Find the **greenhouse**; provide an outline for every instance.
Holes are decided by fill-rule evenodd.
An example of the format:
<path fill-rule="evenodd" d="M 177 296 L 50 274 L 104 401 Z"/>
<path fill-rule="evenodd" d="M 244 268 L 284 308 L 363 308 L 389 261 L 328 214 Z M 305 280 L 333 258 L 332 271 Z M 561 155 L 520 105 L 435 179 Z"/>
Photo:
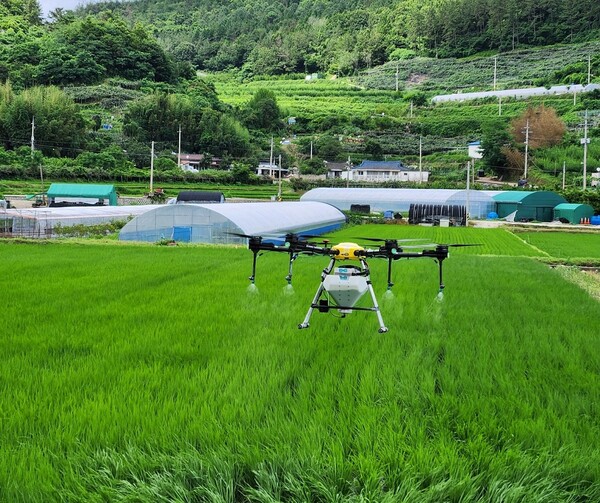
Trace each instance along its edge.
<path fill-rule="evenodd" d="M 489 213 L 495 210 L 496 203 L 492 197 L 501 191 L 460 190 L 448 189 L 393 189 L 371 188 L 317 188 L 309 191 L 301 197 L 301 201 L 316 201 L 325 202 L 334 206 L 343 211 L 350 211 L 355 205 L 369 206 L 370 211 L 377 212 L 393 211 L 402 213 L 406 216 L 412 204 L 443 205 L 456 205 L 469 207 L 468 212 L 471 218 L 486 218 Z"/>
<path fill-rule="evenodd" d="M 446 204 L 451 205 L 462 205 L 466 207 L 470 218 L 477 219 L 487 219 L 489 214 L 496 211 L 496 202 L 493 197 L 503 192 L 501 191 L 473 190 L 462 190 L 457 191 L 446 200 Z"/>
<path fill-rule="evenodd" d="M 554 216 L 554 208 L 559 205 L 567 202 L 563 197 L 553 192 L 547 191 L 506 191 L 496 195 L 493 197 L 497 204 L 497 212 L 499 217 L 512 221 L 532 221 L 549 222 L 553 220 Z"/>
<path fill-rule="evenodd" d="M 559 220 L 565 223 L 577 224 L 582 223 L 582 219 L 590 219 L 594 214 L 594 209 L 592 206 L 585 204 L 575 204 L 564 203 L 557 205 L 554 209 L 554 220 Z"/>
<path fill-rule="evenodd" d="M 137 206 L 98 206 L 48 207 L 17 210 L 13 209 L 0 213 L 0 232 L 13 237 L 48 238 L 60 235 L 56 230 L 60 228 L 82 225 L 88 226 L 108 223 L 116 221 L 124 221 L 148 211 L 156 207 L 151 205 L 141 205 Z"/>
<path fill-rule="evenodd" d="M 164 239 L 185 242 L 225 244 L 246 244 L 246 239 L 235 234 L 282 237 L 289 232 L 312 234 L 320 234 L 336 229 L 345 223 L 345 215 L 333 206 L 319 202 L 257 202 L 253 203 L 194 204 L 178 204 L 161 206 L 139 216 L 127 223 L 120 232 L 119 239 L 123 240 L 156 242 Z"/>

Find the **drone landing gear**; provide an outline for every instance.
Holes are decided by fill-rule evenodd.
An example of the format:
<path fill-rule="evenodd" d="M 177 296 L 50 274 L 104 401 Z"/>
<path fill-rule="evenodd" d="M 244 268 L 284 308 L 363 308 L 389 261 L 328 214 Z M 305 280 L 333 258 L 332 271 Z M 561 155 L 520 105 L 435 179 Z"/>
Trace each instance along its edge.
<path fill-rule="evenodd" d="M 370 273 L 365 259 L 360 260 L 360 267 L 352 266 L 334 268 L 337 259 L 332 258 L 327 268 L 322 271 L 321 282 L 313 299 L 303 322 L 298 325 L 299 329 L 308 328 L 310 319 L 315 308 L 320 312 L 338 311 L 344 317 L 354 311 L 370 311 L 376 314 L 379 324 L 379 333 L 386 333 L 388 329 L 384 323 L 370 279 Z M 374 305 L 371 307 L 355 307 L 355 303 L 368 291 Z M 324 293 L 328 293 L 328 298 L 321 298 Z"/>

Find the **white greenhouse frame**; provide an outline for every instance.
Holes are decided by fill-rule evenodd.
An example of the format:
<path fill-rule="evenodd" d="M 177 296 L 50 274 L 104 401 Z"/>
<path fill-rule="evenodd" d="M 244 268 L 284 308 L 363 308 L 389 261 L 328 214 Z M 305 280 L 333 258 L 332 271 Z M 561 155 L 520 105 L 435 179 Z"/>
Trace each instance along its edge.
<path fill-rule="evenodd" d="M 333 206 L 318 202 L 256 202 L 248 203 L 164 205 L 137 217 L 125 225 L 121 230 L 119 240 L 156 242 L 162 240 L 178 240 L 199 243 L 228 244 L 246 244 L 246 239 L 235 234 L 268 236 L 274 238 L 281 237 L 290 232 L 312 234 L 321 234 L 338 228 L 346 222 L 345 215 Z"/>

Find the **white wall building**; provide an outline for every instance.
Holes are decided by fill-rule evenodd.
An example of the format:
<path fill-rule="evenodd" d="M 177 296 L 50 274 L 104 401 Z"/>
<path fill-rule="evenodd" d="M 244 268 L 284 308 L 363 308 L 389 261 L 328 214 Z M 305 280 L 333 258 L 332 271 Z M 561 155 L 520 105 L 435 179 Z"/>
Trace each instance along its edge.
<path fill-rule="evenodd" d="M 351 169 L 340 173 L 340 177 L 344 179 L 348 178 L 352 181 L 361 182 L 386 182 L 390 181 L 409 182 L 428 182 L 429 171 L 420 171 L 406 166 L 400 161 L 376 161 L 364 160 L 360 165 L 351 167 Z"/>

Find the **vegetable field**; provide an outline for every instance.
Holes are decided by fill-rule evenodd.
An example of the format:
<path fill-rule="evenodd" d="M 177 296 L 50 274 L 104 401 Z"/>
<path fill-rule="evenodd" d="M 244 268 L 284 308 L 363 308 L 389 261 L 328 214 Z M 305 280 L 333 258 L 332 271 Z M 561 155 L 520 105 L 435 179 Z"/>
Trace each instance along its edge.
<path fill-rule="evenodd" d="M 368 236 L 431 238 L 443 242 L 478 242 L 480 247 L 454 249 L 445 265 L 445 298 L 437 300 L 437 266 L 429 260 L 398 261 L 394 269 L 394 296 L 385 296 L 386 262 L 371 259 L 372 279 L 389 332 L 379 335 L 374 314 L 356 312 L 343 319 L 315 312 L 309 330 L 298 330 L 327 260 L 322 257 L 300 257 L 294 265 L 294 295 L 285 289 L 286 255 L 264 253 L 258 260 L 257 292 L 247 290 L 252 255 L 243 248 L 52 242 L 47 244 L 0 242 L 0 287 L 3 293 L 4 328 L 0 334 L 0 501 L 159 501 L 254 502 L 295 501 L 462 502 L 599 501 L 600 493 L 600 341 L 597 336 L 600 305 L 583 290 L 534 258 L 544 253 L 503 230 L 410 228 L 403 226 L 364 226 L 341 231 L 335 239 Z"/>

